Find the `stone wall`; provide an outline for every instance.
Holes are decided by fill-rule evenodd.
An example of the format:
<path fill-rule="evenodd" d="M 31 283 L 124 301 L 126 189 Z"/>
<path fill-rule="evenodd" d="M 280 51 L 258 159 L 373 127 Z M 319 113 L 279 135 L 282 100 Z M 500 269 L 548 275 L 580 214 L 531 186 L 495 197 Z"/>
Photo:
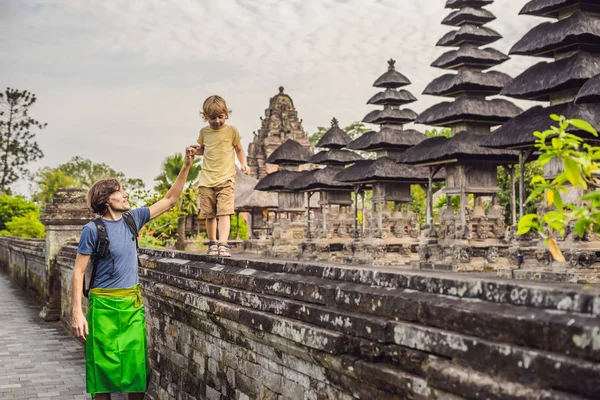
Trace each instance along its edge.
<path fill-rule="evenodd" d="M 0 236 L 0 270 L 10 276 L 11 280 L 28 293 L 42 305 L 47 294 L 46 286 L 43 284 L 46 280 L 45 243 L 45 239 L 26 239 Z"/>
<path fill-rule="evenodd" d="M 144 291 L 153 374 L 148 398 L 153 399 L 475 399 L 600 399 L 600 289 L 575 285 L 526 283 L 452 274 L 445 275 L 384 269 L 211 258 L 182 252 L 142 249 L 140 275 Z M 62 317 L 66 326 L 70 324 L 70 282 L 76 249 L 74 245 L 66 245 L 57 253 L 56 264 L 60 272 Z M 3 269 L 7 246 L 0 245 Z"/>

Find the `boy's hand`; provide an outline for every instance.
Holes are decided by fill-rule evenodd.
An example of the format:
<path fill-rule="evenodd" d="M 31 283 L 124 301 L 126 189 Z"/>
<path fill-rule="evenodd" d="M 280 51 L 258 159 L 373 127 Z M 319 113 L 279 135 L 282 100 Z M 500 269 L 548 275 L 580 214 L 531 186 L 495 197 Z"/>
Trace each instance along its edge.
<path fill-rule="evenodd" d="M 241 170 L 244 174 L 248 175 L 250 172 L 250 168 L 246 165 L 242 165 L 241 168 Z"/>

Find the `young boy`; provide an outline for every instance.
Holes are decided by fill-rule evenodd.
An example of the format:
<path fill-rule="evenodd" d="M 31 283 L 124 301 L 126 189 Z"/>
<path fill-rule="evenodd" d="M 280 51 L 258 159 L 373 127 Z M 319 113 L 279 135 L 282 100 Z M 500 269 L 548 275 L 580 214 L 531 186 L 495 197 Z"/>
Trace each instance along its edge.
<path fill-rule="evenodd" d="M 209 242 L 207 255 L 226 257 L 231 257 L 230 247 L 227 243 L 230 231 L 230 217 L 234 212 L 235 166 L 234 150 L 241 165 L 241 169 L 245 174 L 249 173 L 246 156 L 242 146 L 240 132 L 233 126 L 227 125 L 226 121 L 231 113 L 222 97 L 215 95 L 207 98 L 200 113 L 203 119 L 210 125 L 202 128 L 197 141 L 198 145 L 192 145 L 196 150 L 195 155 L 204 156 L 199 184 L 200 206 L 199 218 L 206 219 L 206 226 Z M 218 234 L 219 242 L 217 242 L 217 217 L 218 219 Z"/>

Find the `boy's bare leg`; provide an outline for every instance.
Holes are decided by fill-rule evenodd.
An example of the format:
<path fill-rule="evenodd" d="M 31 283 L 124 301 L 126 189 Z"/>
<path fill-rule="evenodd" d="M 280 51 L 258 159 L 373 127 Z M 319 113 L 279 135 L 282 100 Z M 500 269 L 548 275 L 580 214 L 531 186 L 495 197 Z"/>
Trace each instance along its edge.
<path fill-rule="evenodd" d="M 145 393 L 128 393 L 128 400 L 143 400 L 145 395 Z"/>
<path fill-rule="evenodd" d="M 218 217 L 218 222 L 219 242 L 222 243 L 227 243 L 229 237 L 230 229 L 230 215 L 223 215 Z"/>
<path fill-rule="evenodd" d="M 95 400 L 111 400 L 111 394 L 109 393 L 97 393 L 95 396 Z"/>
<path fill-rule="evenodd" d="M 217 227 L 217 219 L 215 218 L 207 218 L 206 221 L 206 227 L 208 239 L 211 242 L 216 242 L 217 238 L 216 239 Z"/>

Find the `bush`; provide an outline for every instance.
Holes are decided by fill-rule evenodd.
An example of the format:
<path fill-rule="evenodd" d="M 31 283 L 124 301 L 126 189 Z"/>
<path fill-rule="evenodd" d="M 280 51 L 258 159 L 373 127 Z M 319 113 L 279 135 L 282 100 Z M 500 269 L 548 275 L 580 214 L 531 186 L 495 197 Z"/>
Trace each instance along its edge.
<path fill-rule="evenodd" d="M 0 231 L 7 229 L 6 224 L 14 218 L 17 217 L 23 217 L 33 212 L 38 213 L 38 207 L 32 202 L 28 201 L 24 198 L 20 196 L 8 196 L 7 194 L 0 196 Z"/>
<path fill-rule="evenodd" d="M 0 235 L 5 236 L 9 236 L 25 238 L 41 238 L 45 237 L 45 228 L 39 219 L 39 212 L 35 211 L 36 212 L 31 212 L 23 216 L 19 216 L 15 217 L 6 223 L 6 229 L 0 231 Z"/>

